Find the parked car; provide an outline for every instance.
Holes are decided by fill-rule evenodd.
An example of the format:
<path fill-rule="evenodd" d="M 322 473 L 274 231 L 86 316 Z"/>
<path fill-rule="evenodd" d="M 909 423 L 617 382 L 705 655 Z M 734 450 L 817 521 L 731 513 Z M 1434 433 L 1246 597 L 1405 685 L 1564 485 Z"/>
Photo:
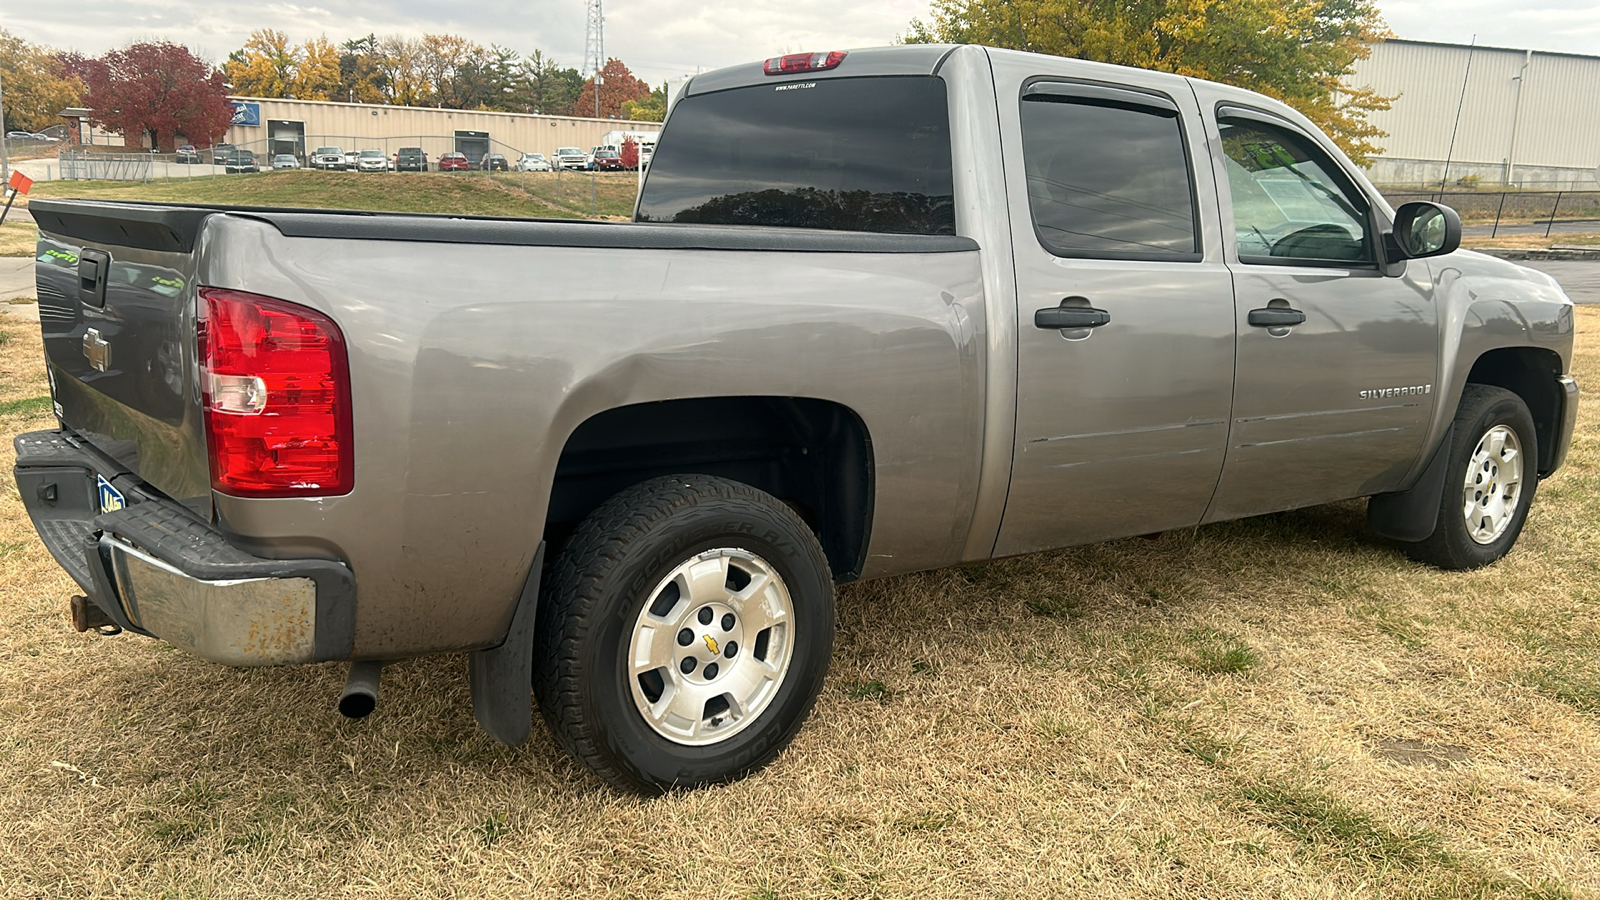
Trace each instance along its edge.
<path fill-rule="evenodd" d="M 231 174 L 248 172 L 253 173 L 261 171 L 253 151 L 235 148 L 226 152 L 223 162 L 225 172 Z"/>
<path fill-rule="evenodd" d="M 623 171 L 625 167 L 618 151 L 607 149 L 600 149 L 595 152 L 592 168 L 597 171 Z"/>
<path fill-rule="evenodd" d="M 345 154 L 345 168 L 349 171 L 356 171 L 359 161 L 359 153 L 356 151 L 350 151 Z"/>
<path fill-rule="evenodd" d="M 557 150 L 555 157 L 555 165 L 561 169 L 574 170 L 582 170 L 588 167 L 588 155 L 577 147 L 562 147 Z"/>
<path fill-rule="evenodd" d="M 16 437 L 16 487 L 44 544 L 73 580 L 74 627 L 150 635 L 233 666 L 351 661 L 342 710 L 372 712 L 384 662 L 465 650 L 476 721 L 507 744 L 529 738 L 535 697 L 558 743 L 611 786 L 654 793 L 737 779 L 773 759 L 796 734 L 823 688 L 835 649 L 835 585 L 1367 497 L 1367 524 L 1411 557 L 1451 571 L 1490 565 L 1513 550 L 1541 482 L 1562 468 L 1577 420 L 1573 305 L 1551 276 L 1459 247 L 1460 217 L 1435 201 L 1391 206 L 1336 144 L 1286 103 L 1197 78 L 979 46 L 907 46 L 787 56 L 694 77 L 680 92 L 632 224 L 35 200 L 31 217 L 74 264 L 35 263 L 55 428 Z M 179 293 L 101 293 L 101 277 L 123 285 L 130 260 L 183 274 Z M 122 709 L 139 692 L 103 678 L 103 703 Z M 985 648 L 998 678 L 1018 669 L 1004 646 Z M 901 720 L 902 712 L 864 704 L 848 715 Z M 1264 561 L 1283 528 L 1253 529 Z M 1455 577 L 1462 591 L 1494 592 L 1494 581 Z M 1365 545 L 1362 566 L 1401 566 Z M 125 724 L 159 740 L 160 726 L 133 716 Z M 1007 704 L 1020 682 L 973 702 Z M 257 714 L 218 702 L 210 718 Z"/>
<path fill-rule="evenodd" d="M 43 133 L 31 133 L 31 138 L 36 141 L 49 142 L 59 142 L 59 138 Z"/>
<path fill-rule="evenodd" d="M 516 164 L 516 168 L 525 172 L 548 172 L 552 169 L 550 162 L 542 153 L 523 153 Z"/>
<path fill-rule="evenodd" d="M 210 150 L 210 157 L 213 165 L 223 165 L 227 157 L 235 147 L 230 143 L 223 143 L 214 144 Z"/>
<path fill-rule="evenodd" d="M 429 165 L 426 153 L 419 147 L 401 147 L 397 153 L 395 159 L 395 170 L 400 171 L 414 171 L 425 172 L 429 170 Z"/>
<path fill-rule="evenodd" d="M 25 140 L 33 140 L 33 134 L 25 131 L 12 131 L 5 134 L 5 139 L 14 141 Z"/>
<path fill-rule="evenodd" d="M 271 165 L 274 170 L 287 169 L 300 169 L 299 159 L 294 154 L 277 154 L 273 157 Z"/>
<path fill-rule="evenodd" d="M 178 147 L 175 154 L 175 162 L 182 164 L 194 164 L 199 163 L 201 158 L 199 152 L 193 144 L 183 144 Z"/>
<path fill-rule="evenodd" d="M 334 146 L 318 147 L 310 157 L 310 168 L 330 171 L 343 170 L 347 168 L 345 152 L 340 147 Z"/>
<path fill-rule="evenodd" d="M 471 169 L 470 163 L 465 154 L 458 152 L 449 152 L 440 156 L 438 166 L 440 171 L 461 171 Z"/>
<path fill-rule="evenodd" d="M 388 161 L 383 151 L 378 149 L 363 149 L 357 155 L 357 170 L 361 172 L 383 172 L 387 170 Z"/>
<path fill-rule="evenodd" d="M 509 171 L 510 167 L 508 160 L 503 154 L 497 153 L 487 153 L 478 161 L 478 167 L 486 171 Z"/>

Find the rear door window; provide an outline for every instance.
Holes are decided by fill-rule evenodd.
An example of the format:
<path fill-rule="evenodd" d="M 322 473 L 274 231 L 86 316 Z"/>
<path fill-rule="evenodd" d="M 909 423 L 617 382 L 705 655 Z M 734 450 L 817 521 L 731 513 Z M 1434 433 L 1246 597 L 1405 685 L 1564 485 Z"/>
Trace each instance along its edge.
<path fill-rule="evenodd" d="M 953 184 L 946 90 L 942 80 L 931 75 L 825 79 L 809 82 L 786 81 L 687 97 L 678 102 L 653 156 L 637 216 L 639 221 L 771 226 L 918 234 L 955 234 Z"/>
<path fill-rule="evenodd" d="M 1039 241 L 1056 256 L 1175 261 L 1195 261 L 1201 258 L 1193 189 L 1178 111 L 1171 101 L 1134 92 L 1044 83 L 1030 88 L 1022 97 L 1021 124 L 1029 205 Z"/>

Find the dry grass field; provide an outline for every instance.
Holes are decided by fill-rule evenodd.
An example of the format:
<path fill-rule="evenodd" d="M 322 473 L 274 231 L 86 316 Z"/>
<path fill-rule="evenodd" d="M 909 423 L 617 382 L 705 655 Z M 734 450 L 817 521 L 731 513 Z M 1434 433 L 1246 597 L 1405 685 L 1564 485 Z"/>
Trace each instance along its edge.
<path fill-rule="evenodd" d="M 849 587 L 841 593 L 839 643 L 824 697 L 794 746 L 767 770 L 730 787 L 641 800 L 602 788 L 542 734 L 516 751 L 493 744 L 473 724 L 462 656 L 393 665 L 375 716 L 347 723 L 334 712 L 342 667 L 239 671 L 214 666 L 147 639 L 74 634 L 65 611 L 73 586 L 37 542 L 9 479 L 0 495 L 0 897 L 796 897 L 1600 897 L 1600 405 L 1589 401 L 1566 469 L 1540 489 L 1527 530 L 1512 556 L 1485 572 L 1447 574 L 1416 565 L 1363 531 L 1363 506 L 1354 503 Z M 7 434 L 50 426 L 36 325 L 10 321 L 0 345 L 0 424 Z M 1579 308 L 1578 378 L 1600 386 L 1600 309 Z"/>

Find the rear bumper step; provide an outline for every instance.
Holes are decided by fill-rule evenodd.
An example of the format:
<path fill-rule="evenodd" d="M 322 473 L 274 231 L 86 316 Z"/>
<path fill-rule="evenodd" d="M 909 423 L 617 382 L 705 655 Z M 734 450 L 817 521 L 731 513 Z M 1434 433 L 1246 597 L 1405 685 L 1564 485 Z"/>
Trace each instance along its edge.
<path fill-rule="evenodd" d="M 353 572 L 341 562 L 321 559 L 278 560 L 254 556 L 230 544 L 224 535 L 183 505 L 154 493 L 65 430 L 18 435 L 15 475 L 21 497 L 47 549 L 93 601 L 118 627 L 163 639 L 204 658 L 227 665 L 254 666 L 346 659 L 351 655 L 355 592 Z M 101 513 L 97 475 L 108 479 L 130 502 L 122 509 Z"/>

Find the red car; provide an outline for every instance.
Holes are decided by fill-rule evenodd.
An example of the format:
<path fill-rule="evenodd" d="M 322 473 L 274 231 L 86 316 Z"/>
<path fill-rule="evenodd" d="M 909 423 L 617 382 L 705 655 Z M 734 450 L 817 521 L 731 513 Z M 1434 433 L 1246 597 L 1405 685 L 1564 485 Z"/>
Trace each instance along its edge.
<path fill-rule="evenodd" d="M 463 170 L 470 170 L 470 164 L 465 154 L 458 152 L 452 152 L 441 155 L 438 162 L 439 171 Z"/>
<path fill-rule="evenodd" d="M 615 171 L 621 171 L 626 168 L 618 152 L 609 150 L 599 150 L 594 155 L 594 169 L 598 171 L 610 170 Z"/>

